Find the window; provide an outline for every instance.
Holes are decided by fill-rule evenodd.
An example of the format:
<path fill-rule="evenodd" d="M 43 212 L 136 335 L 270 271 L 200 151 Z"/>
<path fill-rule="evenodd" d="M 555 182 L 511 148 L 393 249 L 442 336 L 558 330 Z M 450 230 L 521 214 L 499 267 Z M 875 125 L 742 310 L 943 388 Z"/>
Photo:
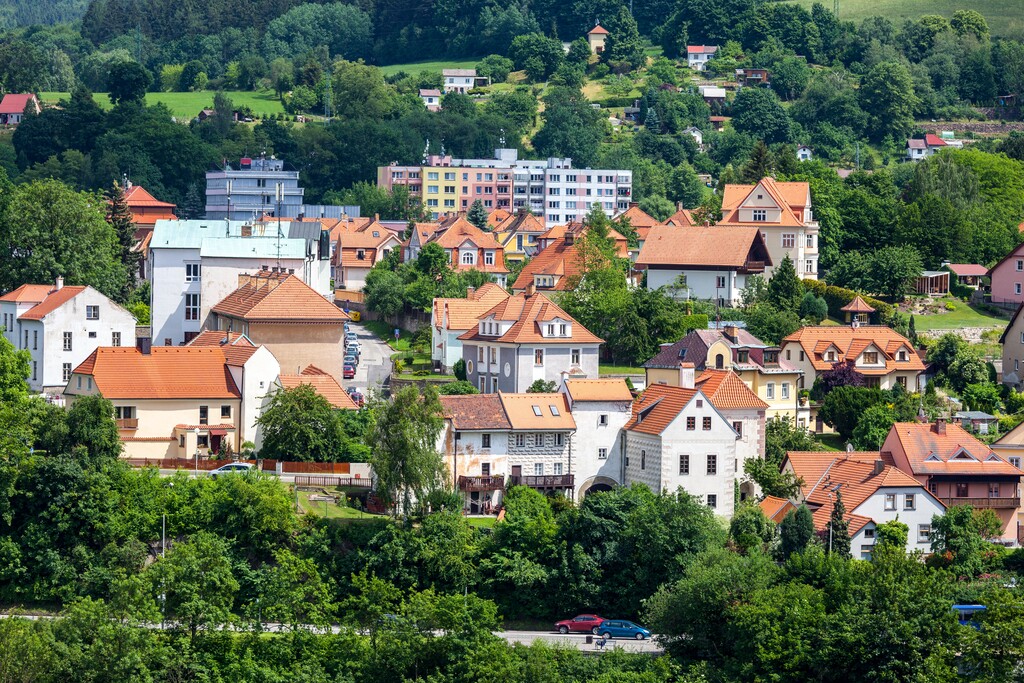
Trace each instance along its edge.
<path fill-rule="evenodd" d="M 726 287 L 726 276 L 716 276 L 716 288 L 721 289 Z"/>
<path fill-rule="evenodd" d="M 713 454 L 709 454 L 707 457 L 706 471 L 707 475 L 717 475 L 717 455 Z"/>
<path fill-rule="evenodd" d="M 491 448 L 491 434 L 481 434 L 481 448 Z"/>
<path fill-rule="evenodd" d="M 707 503 L 708 507 L 713 509 L 717 507 L 717 494 L 707 494 Z"/>
<path fill-rule="evenodd" d="M 571 365 L 580 365 L 581 361 L 581 349 L 571 349 L 570 353 L 571 361 Z"/>
<path fill-rule="evenodd" d="M 646 452 L 645 450 L 641 450 L 640 470 L 644 470 L 645 469 L 646 461 Z"/>
<path fill-rule="evenodd" d="M 112 334 L 112 343 L 111 341 L 113 347 L 121 347 L 121 332 L 115 330 Z"/>
<path fill-rule="evenodd" d="M 489 361 L 492 365 L 497 363 L 497 347 L 489 347 Z"/>
<path fill-rule="evenodd" d="M 209 410 L 208 406 L 199 406 L 199 424 L 205 425 L 209 423 Z"/>
<path fill-rule="evenodd" d="M 525 434 L 519 433 L 515 435 L 515 446 L 520 447 L 525 447 Z"/>
<path fill-rule="evenodd" d="M 696 417 L 687 417 L 686 422 L 686 429 L 690 431 L 695 430 L 696 421 Z"/>
<path fill-rule="evenodd" d="M 73 351 L 73 332 L 63 332 L 63 351 Z M 26 333 L 27 336 L 27 330 Z"/>
<path fill-rule="evenodd" d="M 185 438 L 186 438 L 184 434 L 180 434 L 182 435 L 179 435 L 179 447 L 183 449 L 185 448 Z"/>
<path fill-rule="evenodd" d="M 230 419 L 232 414 L 232 405 L 222 405 L 220 411 L 220 415 L 222 419 Z"/>
<path fill-rule="evenodd" d="M 544 364 L 544 349 L 535 349 L 534 354 L 534 365 L 541 368 Z"/>
<path fill-rule="evenodd" d="M 805 273 L 815 273 L 814 261 L 811 259 L 807 259 L 805 262 Z"/>
<path fill-rule="evenodd" d="M 766 398 L 770 400 L 774 400 L 775 396 L 775 383 L 771 382 L 766 383 L 765 392 L 766 390 Z"/>
<path fill-rule="evenodd" d="M 1018 295 L 1022 293 L 1022 287 L 1021 283 L 1015 283 L 1014 287 L 1015 291 L 1015 294 L 1019 294 Z"/>
<path fill-rule="evenodd" d="M 563 336 L 563 337 L 568 335 L 568 326 L 565 324 L 560 324 L 559 327 L 559 336 Z"/>
<path fill-rule="evenodd" d="M 967 483 L 956 483 L 955 486 L 956 493 L 956 497 L 961 498 L 965 498 L 969 496 L 969 488 Z"/>
<path fill-rule="evenodd" d="M 554 433 L 554 442 L 556 446 L 560 447 L 564 445 L 564 434 L 560 433 Z"/>
<path fill-rule="evenodd" d="M 63 382 L 66 383 L 70 380 L 72 372 L 72 363 L 62 363 L 62 372 Z"/>
<path fill-rule="evenodd" d="M 196 282 L 200 281 L 201 265 L 200 263 L 185 263 L 186 273 L 185 282 Z"/>
<path fill-rule="evenodd" d="M 533 405 L 532 408 L 534 415 L 539 417 L 543 416 L 542 408 L 538 405 Z"/>
<path fill-rule="evenodd" d="M 878 364 L 878 351 L 873 351 L 871 352 L 864 352 L 862 357 L 865 364 Z"/>
<path fill-rule="evenodd" d="M 788 399 L 790 396 L 790 383 L 781 383 L 781 399 Z"/>
<path fill-rule="evenodd" d="M 738 436 L 742 437 L 743 432 L 742 427 L 742 421 L 733 421 L 732 425 Z"/>
<path fill-rule="evenodd" d="M 904 501 L 904 510 L 915 510 L 916 508 L 915 494 L 905 494 Z"/>
<path fill-rule="evenodd" d="M 468 360 L 466 364 L 467 374 L 471 374 L 473 373 L 474 365 L 474 361 L 472 360 Z"/>
<path fill-rule="evenodd" d="M 806 234 L 806 239 L 805 244 L 806 248 L 811 249 L 815 248 L 815 238 L 814 234 Z"/>
<path fill-rule="evenodd" d="M 836 360 L 836 356 L 834 351 L 828 351 L 825 356 L 825 360 L 829 362 L 833 362 Z M 802 357 L 801 360 L 803 360 Z"/>
<path fill-rule="evenodd" d="M 782 247 L 787 249 L 795 247 L 796 237 L 795 233 L 784 233 L 781 237 L 782 243 Z"/>
<path fill-rule="evenodd" d="M 687 454 L 681 454 L 679 457 L 679 475 L 688 475 L 690 472 L 690 456 Z"/>
<path fill-rule="evenodd" d="M 543 463 L 535 463 L 534 468 L 534 472 L 535 476 L 544 476 L 544 467 Z"/>
<path fill-rule="evenodd" d="M 545 446 L 545 439 L 543 433 L 534 433 L 534 446 L 539 448 Z"/>
<path fill-rule="evenodd" d="M 997 482 L 989 483 L 988 490 L 988 494 L 990 498 L 998 498 L 1000 495 L 1000 484 Z"/>
<path fill-rule="evenodd" d="M 752 220 L 756 222 L 762 222 L 767 220 L 767 214 L 766 210 L 762 209 L 756 209 L 752 211 Z"/>
<path fill-rule="evenodd" d="M 884 505 L 884 509 L 887 511 L 892 511 L 896 510 L 896 494 L 885 494 Z"/>
<path fill-rule="evenodd" d="M 38 331 L 34 329 L 33 334 L 33 345 L 32 343 L 33 350 L 38 350 Z M 95 331 L 89 334 L 95 336 Z"/>
<path fill-rule="evenodd" d="M 709 415 L 702 418 L 702 429 L 705 431 L 710 431 L 712 426 L 712 419 Z"/>
<path fill-rule="evenodd" d="M 563 463 L 558 462 L 553 464 L 553 475 L 563 475 Z"/>
<path fill-rule="evenodd" d="M 471 265 L 475 264 L 475 253 L 470 251 L 462 252 L 461 259 L 461 263 L 464 265 Z"/>
<path fill-rule="evenodd" d="M 918 543 L 930 543 L 930 538 L 931 528 L 930 524 L 919 524 L 918 527 Z"/>
<path fill-rule="evenodd" d="M 200 294 L 185 294 L 185 320 L 190 321 L 197 321 L 199 317 Z"/>
<path fill-rule="evenodd" d="M 897 355 L 897 360 L 902 362 L 907 360 L 907 354 L 905 350 L 900 350 Z"/>
<path fill-rule="evenodd" d="M 1016 270 L 1019 271 L 1024 271 L 1024 260 L 1017 260 L 1016 263 Z"/>
<path fill-rule="evenodd" d="M 115 419 L 121 420 L 122 419 L 132 419 L 136 417 L 136 408 L 133 406 L 115 406 Z"/>
<path fill-rule="evenodd" d="M 484 261 L 485 265 L 494 265 L 494 252 L 490 251 L 485 252 Z"/>
<path fill-rule="evenodd" d="M 209 448 L 209 435 L 199 435 L 197 441 L 197 448 Z"/>
<path fill-rule="evenodd" d="M 86 320 L 99 320 L 99 305 L 86 305 Z"/>
<path fill-rule="evenodd" d="M 875 536 L 875 529 L 872 527 L 868 527 L 870 528 L 865 528 L 864 533 L 864 537 L 867 538 L 872 538 L 872 540 Z"/>
<path fill-rule="evenodd" d="M 607 426 L 609 422 L 608 421 L 608 414 L 600 414 L 599 417 L 598 425 L 601 426 Z"/>
<path fill-rule="evenodd" d="M 608 452 L 607 448 L 599 448 L 597 456 L 599 460 L 605 460 L 608 456 Z"/>
<path fill-rule="evenodd" d="M 1014 467 L 1021 469 L 1021 456 L 1011 456 L 1009 459 L 1010 464 Z"/>

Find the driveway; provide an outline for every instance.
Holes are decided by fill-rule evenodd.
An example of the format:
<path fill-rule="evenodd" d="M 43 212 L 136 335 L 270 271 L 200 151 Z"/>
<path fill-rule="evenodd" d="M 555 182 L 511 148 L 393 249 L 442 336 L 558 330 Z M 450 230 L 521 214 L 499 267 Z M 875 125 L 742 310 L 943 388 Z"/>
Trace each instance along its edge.
<path fill-rule="evenodd" d="M 356 377 L 352 380 L 343 380 L 344 387 L 355 386 L 365 395 L 368 388 L 379 392 L 385 379 L 389 376 L 391 368 L 390 355 L 394 353 L 390 347 L 359 323 L 349 322 L 349 329 L 357 334 L 361 350 L 360 361 L 356 369 Z"/>

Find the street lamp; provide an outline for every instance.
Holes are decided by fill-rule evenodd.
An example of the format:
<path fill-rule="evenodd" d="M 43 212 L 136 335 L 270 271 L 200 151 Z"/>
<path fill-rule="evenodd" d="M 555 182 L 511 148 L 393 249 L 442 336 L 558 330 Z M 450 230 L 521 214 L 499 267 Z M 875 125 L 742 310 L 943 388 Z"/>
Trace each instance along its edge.
<path fill-rule="evenodd" d="M 199 440 L 200 430 L 197 426 L 193 430 L 196 439 L 195 462 L 195 477 L 198 477 L 198 470 L 199 448 Z"/>

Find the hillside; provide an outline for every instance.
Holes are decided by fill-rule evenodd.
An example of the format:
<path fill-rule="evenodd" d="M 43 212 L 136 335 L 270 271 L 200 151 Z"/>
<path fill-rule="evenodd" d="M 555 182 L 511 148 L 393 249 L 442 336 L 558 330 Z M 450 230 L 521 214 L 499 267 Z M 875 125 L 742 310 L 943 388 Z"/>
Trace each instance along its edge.
<path fill-rule="evenodd" d="M 839 18 L 844 21 L 852 21 L 859 24 L 862 20 L 872 16 L 883 16 L 898 26 L 906 19 L 915 20 L 923 15 L 932 14 L 942 15 L 948 18 L 958 9 L 964 9 L 968 6 L 959 0 L 840 0 L 839 11 Z M 986 18 L 992 34 L 1018 38 L 1024 31 L 1024 16 L 1020 0 L 979 0 L 968 7 L 979 12 Z M 787 0 L 809 10 L 817 0 Z M 832 4 L 825 1 L 826 6 L 831 10 Z"/>
<path fill-rule="evenodd" d="M 82 17 L 88 6 L 88 0 L 4 0 L 0 5 L 0 29 L 37 24 L 49 25 L 74 21 Z"/>

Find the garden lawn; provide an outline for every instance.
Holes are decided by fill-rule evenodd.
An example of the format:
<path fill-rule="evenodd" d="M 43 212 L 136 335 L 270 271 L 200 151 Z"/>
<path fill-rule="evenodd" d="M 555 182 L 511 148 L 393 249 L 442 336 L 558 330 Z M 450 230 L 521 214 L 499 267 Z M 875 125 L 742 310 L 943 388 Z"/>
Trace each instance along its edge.
<path fill-rule="evenodd" d="M 846 442 L 839 433 L 825 433 L 823 434 L 815 434 L 814 436 L 821 442 L 823 451 L 845 451 L 846 447 Z"/>
<path fill-rule="evenodd" d="M 474 516 L 465 518 L 471 526 L 478 528 L 484 528 L 493 529 L 496 523 L 496 517 L 494 516 L 478 517 Z"/>
<path fill-rule="evenodd" d="M 641 375 L 645 374 L 645 370 L 641 367 L 606 365 L 599 365 L 599 375 Z"/>
<path fill-rule="evenodd" d="M 403 71 L 411 75 L 416 75 L 422 71 L 435 72 L 440 72 L 444 69 L 464 69 L 475 68 L 481 59 L 475 58 L 470 59 L 456 60 L 444 60 L 388 65 L 380 67 L 385 75 L 391 75 Z"/>
<path fill-rule="evenodd" d="M 852 21 L 859 24 L 863 19 L 873 16 L 882 16 L 892 21 L 898 27 L 906 19 L 915 20 L 925 14 L 937 14 L 950 18 L 956 9 L 975 9 L 984 16 L 993 34 L 1010 36 L 1024 31 L 1024 14 L 1020 0 L 982 0 L 968 5 L 960 0 L 843 0 L 839 5 L 839 18 L 843 21 Z M 810 10 L 814 2 L 820 0 L 793 0 L 798 4 Z"/>
<path fill-rule="evenodd" d="M 380 518 L 379 516 L 367 513 L 347 506 L 343 507 L 331 502 L 315 501 L 310 501 L 309 497 L 318 493 L 304 491 L 299 493 L 299 505 L 304 514 L 310 514 L 329 519 L 334 519 L 348 521 L 371 520 Z"/>
<path fill-rule="evenodd" d="M 214 91 L 201 91 L 199 92 L 151 92 L 146 94 L 146 103 L 151 106 L 159 102 L 165 104 L 176 118 L 191 119 L 197 116 L 201 110 L 213 106 Z M 273 91 L 265 91 L 226 91 L 225 95 L 230 99 L 235 107 L 249 107 L 257 116 L 283 114 L 284 108 Z M 61 99 L 66 99 L 71 95 L 63 92 L 42 92 L 40 97 L 44 103 L 55 103 Z M 94 99 L 103 109 L 110 109 L 112 105 L 106 93 L 94 93 Z"/>
<path fill-rule="evenodd" d="M 1004 328 L 1008 319 L 980 311 L 959 301 L 956 310 L 947 312 L 925 315 L 915 315 L 914 319 L 916 331 L 921 332 L 937 330 L 954 330 L 964 328 Z"/>
<path fill-rule="evenodd" d="M 401 352 L 405 351 L 409 351 L 411 342 L 414 335 L 410 332 L 400 328 L 400 337 L 397 343 L 394 337 L 394 327 L 383 321 L 377 320 L 375 321 L 363 321 L 359 323 L 386 343 L 395 351 Z"/>

